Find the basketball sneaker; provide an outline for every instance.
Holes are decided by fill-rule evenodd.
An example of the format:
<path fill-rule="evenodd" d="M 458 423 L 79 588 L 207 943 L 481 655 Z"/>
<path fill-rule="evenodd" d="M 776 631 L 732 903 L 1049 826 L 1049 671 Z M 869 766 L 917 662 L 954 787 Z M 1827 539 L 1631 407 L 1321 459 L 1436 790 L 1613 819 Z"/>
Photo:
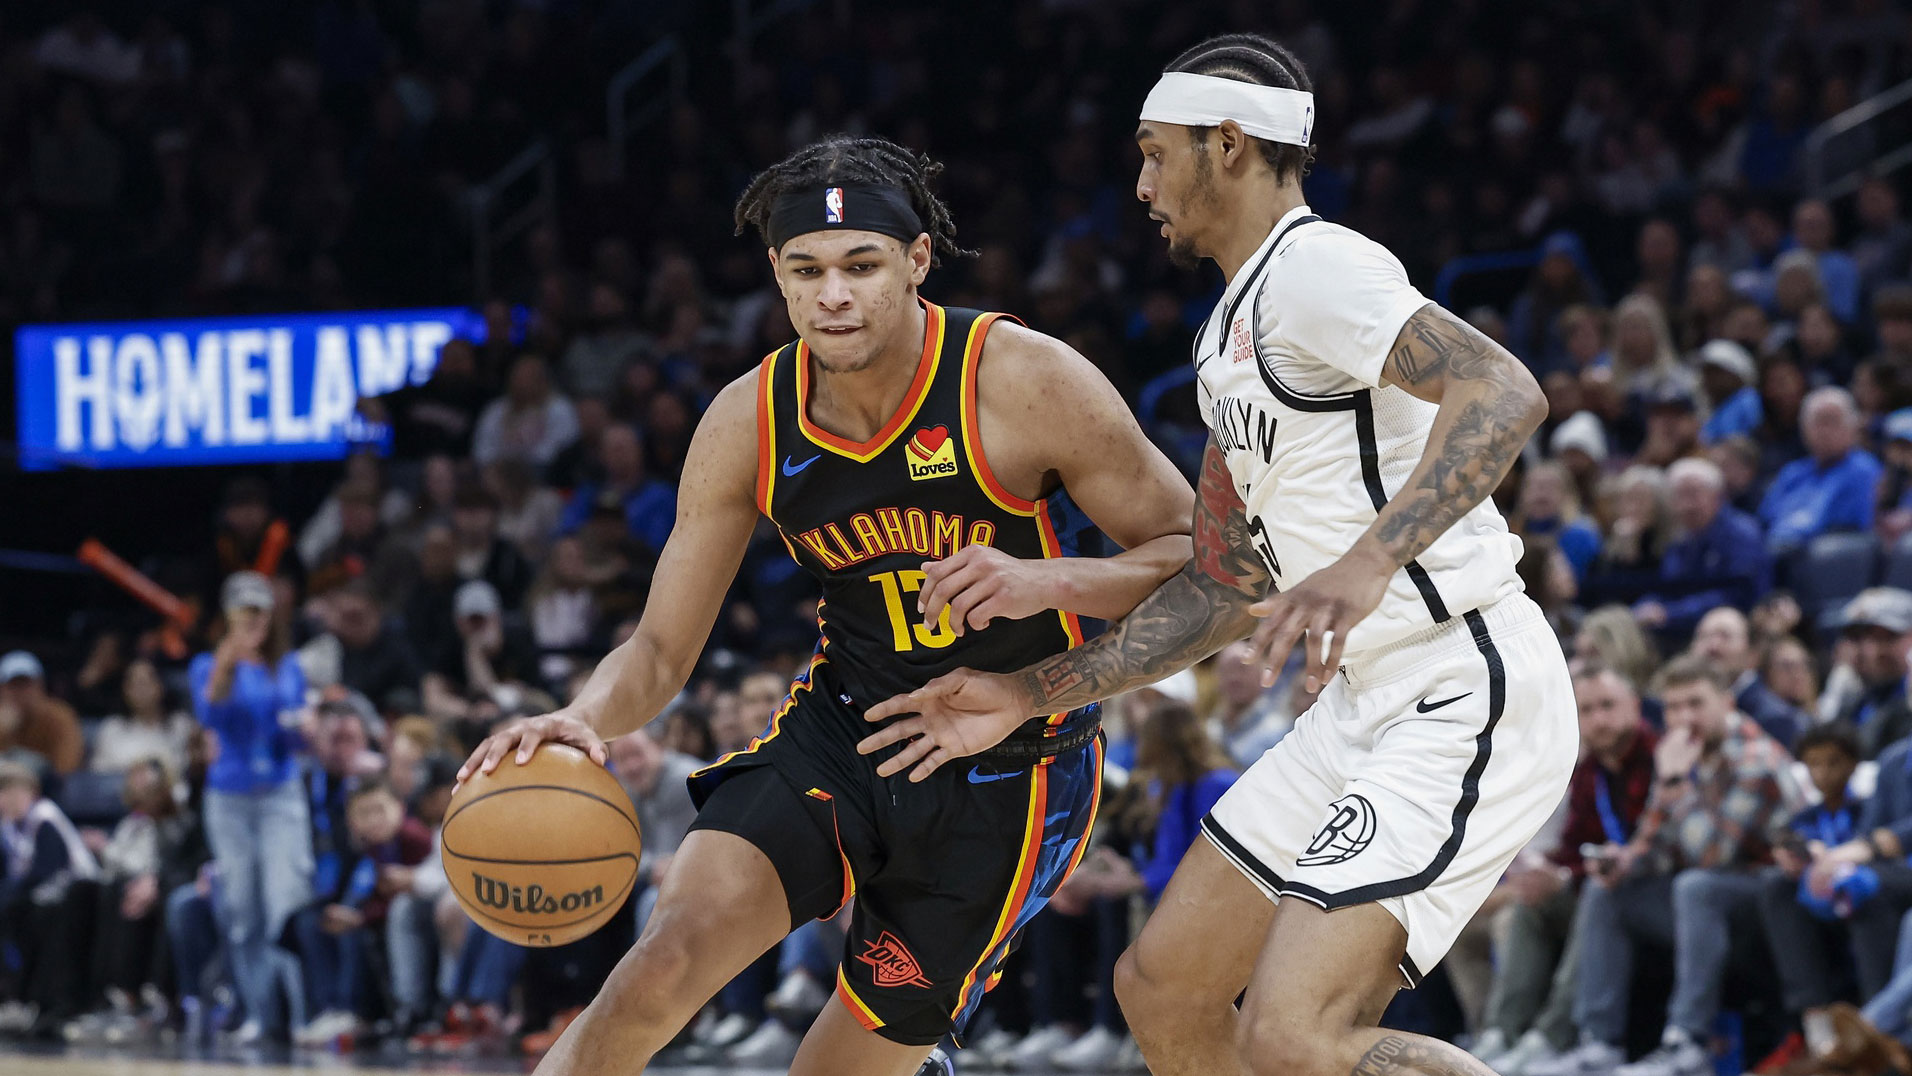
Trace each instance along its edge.
<path fill-rule="evenodd" d="M 916 1076 L 955 1076 L 956 1068 L 953 1058 L 942 1044 L 934 1047 L 919 1069 Z"/>
<path fill-rule="evenodd" d="M 1668 1027 L 1664 1033 L 1660 1047 L 1638 1060 L 1614 1070 L 1614 1076 L 1711 1076 L 1713 1065 L 1709 1051 L 1684 1030 L 1676 1027 Z"/>
<path fill-rule="evenodd" d="M 1529 1065 L 1525 1076 L 1607 1076 L 1625 1062 L 1625 1055 L 1621 1049 L 1611 1044 L 1588 1039 L 1569 1052 Z"/>
<path fill-rule="evenodd" d="M 1056 1051 L 1049 1061 L 1055 1068 L 1067 1071 L 1098 1072 L 1110 1068 L 1121 1051 L 1124 1037 L 1104 1027 L 1096 1026 L 1072 1043 Z"/>
<path fill-rule="evenodd" d="M 768 1018 L 750 1035 L 726 1052 L 726 1057 L 731 1063 L 742 1066 L 782 1069 L 788 1067 L 795 1058 L 802 1038 L 776 1018 Z"/>

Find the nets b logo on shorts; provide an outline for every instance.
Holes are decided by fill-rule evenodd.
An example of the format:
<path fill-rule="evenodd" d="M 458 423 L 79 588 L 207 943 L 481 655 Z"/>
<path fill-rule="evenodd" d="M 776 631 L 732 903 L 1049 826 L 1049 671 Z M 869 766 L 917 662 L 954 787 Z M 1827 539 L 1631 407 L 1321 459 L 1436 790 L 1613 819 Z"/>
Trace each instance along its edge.
<path fill-rule="evenodd" d="M 1352 858 L 1366 848 L 1373 840 L 1377 824 L 1374 808 L 1366 798 L 1357 794 L 1349 794 L 1330 804 L 1331 814 L 1329 819 L 1315 835 L 1296 862 L 1298 866 L 1323 866 L 1342 862 Z"/>
<path fill-rule="evenodd" d="M 883 931 L 875 942 L 865 940 L 866 950 L 855 958 L 872 968 L 875 985 L 883 988 L 906 986 L 929 987 L 933 985 L 922 973 L 919 963 L 902 942 L 889 932 Z"/>

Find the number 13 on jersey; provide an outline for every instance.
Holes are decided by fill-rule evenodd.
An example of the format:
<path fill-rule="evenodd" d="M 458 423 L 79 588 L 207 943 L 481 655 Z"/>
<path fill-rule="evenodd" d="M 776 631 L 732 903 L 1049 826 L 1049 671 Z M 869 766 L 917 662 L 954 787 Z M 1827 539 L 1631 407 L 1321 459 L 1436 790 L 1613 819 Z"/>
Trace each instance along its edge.
<path fill-rule="evenodd" d="M 925 572 L 918 570 L 902 570 L 868 576 L 869 580 L 881 587 L 885 605 L 889 614 L 895 648 L 898 653 L 910 651 L 917 645 L 933 649 L 947 648 L 956 638 L 950 625 L 948 605 L 942 609 L 937 625 L 933 628 L 906 612 L 903 594 L 919 592 L 926 579 Z"/>

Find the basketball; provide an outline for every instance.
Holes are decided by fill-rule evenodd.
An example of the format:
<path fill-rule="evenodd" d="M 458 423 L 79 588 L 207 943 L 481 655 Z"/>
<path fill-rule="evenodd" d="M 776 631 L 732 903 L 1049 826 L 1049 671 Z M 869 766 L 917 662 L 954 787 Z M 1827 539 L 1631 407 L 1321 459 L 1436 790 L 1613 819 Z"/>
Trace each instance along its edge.
<path fill-rule="evenodd" d="M 639 824 L 628 795 L 612 775 L 583 752 L 568 745 L 546 743 L 522 766 L 510 755 L 490 774 L 476 774 L 457 791 L 448 807 L 441 838 L 442 860 L 453 892 L 472 920 L 494 935 L 517 944 L 542 947 L 562 945 L 591 934 L 621 909 L 637 878 L 641 841 Z"/>

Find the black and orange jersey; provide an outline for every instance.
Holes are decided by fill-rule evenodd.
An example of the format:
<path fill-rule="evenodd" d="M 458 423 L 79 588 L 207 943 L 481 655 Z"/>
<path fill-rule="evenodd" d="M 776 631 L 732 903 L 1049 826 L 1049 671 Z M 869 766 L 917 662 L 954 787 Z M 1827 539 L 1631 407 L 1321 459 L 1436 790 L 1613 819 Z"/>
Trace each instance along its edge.
<path fill-rule="evenodd" d="M 1063 555 L 1047 502 L 1021 499 L 997 482 L 983 453 L 977 414 L 977 368 L 988 330 L 1001 315 L 926 303 L 926 338 L 913 382 L 897 411 L 875 437 L 863 444 L 829 433 L 809 421 L 810 355 L 800 340 L 771 353 L 761 365 L 758 406 L 759 453 L 756 492 L 759 508 L 776 524 L 793 557 L 822 583 L 820 660 L 829 663 L 835 685 L 860 707 L 906 692 L 961 666 L 996 672 L 1016 669 L 1081 642 L 1081 627 L 1075 615 L 1052 611 L 954 635 L 946 611 L 936 625 L 925 624 L 916 604 L 925 561 L 945 558 L 969 543 L 983 543 L 1023 560 Z"/>

